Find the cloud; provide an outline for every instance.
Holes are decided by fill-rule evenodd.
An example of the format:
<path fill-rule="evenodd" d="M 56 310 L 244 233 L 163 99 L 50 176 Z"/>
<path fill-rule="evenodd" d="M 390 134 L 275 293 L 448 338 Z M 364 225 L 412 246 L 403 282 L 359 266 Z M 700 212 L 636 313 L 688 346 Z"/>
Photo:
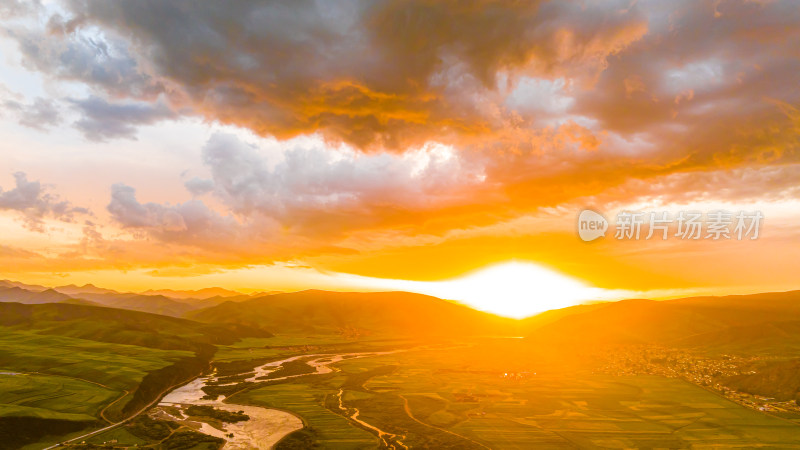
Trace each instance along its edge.
<path fill-rule="evenodd" d="M 60 14 L 41 7 L 18 10 L 17 16 L 28 20 L 6 23 L 0 30 L 5 35 L 17 41 L 22 57 L 22 64 L 32 70 L 36 70 L 62 80 L 79 81 L 101 89 L 114 97 L 131 97 L 152 100 L 165 91 L 165 86 L 158 80 L 153 78 L 141 65 L 134 54 L 129 51 L 130 43 L 105 30 L 83 26 L 79 16 L 67 19 Z"/>
<path fill-rule="evenodd" d="M 288 226 L 298 227 L 309 232 L 325 230 L 331 231 L 346 225 L 360 226 L 382 220 L 381 215 L 430 209 L 469 201 L 468 188 L 483 183 L 482 166 L 463 159 L 452 149 L 439 145 L 426 146 L 402 155 L 383 153 L 365 155 L 345 146 L 329 147 L 322 141 L 287 146 L 280 161 L 273 165 L 262 150 L 241 140 L 234 135 L 218 133 L 212 136 L 203 150 L 203 158 L 211 171 L 216 193 L 231 210 L 240 215 L 262 214 L 273 218 Z"/>
<path fill-rule="evenodd" d="M 68 12 L 46 16 L 47 30 L 17 27 L 7 33 L 18 41 L 27 65 L 57 78 L 82 81 L 112 97 L 151 101 L 160 95 L 167 95 L 171 104 L 209 119 L 246 127 L 260 134 L 286 139 L 300 134 L 321 133 L 327 138 L 365 149 L 401 151 L 410 146 L 420 146 L 435 136 L 455 140 L 478 135 L 488 137 L 511 111 L 505 107 L 498 83 L 514 79 L 501 74 L 580 77 L 587 72 L 590 79 L 607 65 L 607 60 L 638 40 L 648 29 L 642 13 L 621 1 L 604 7 L 558 2 L 477 2 L 469 5 L 457 2 L 394 1 L 317 3 L 243 2 L 228 4 L 173 2 L 166 4 L 129 2 L 117 3 L 78 0 L 66 2 Z"/>
<path fill-rule="evenodd" d="M 442 146 L 428 146 L 403 155 L 387 153 L 365 155 L 345 146 L 329 147 L 321 138 L 282 142 L 280 158 L 231 134 L 217 133 L 210 138 L 201 152 L 212 179 L 193 178 L 184 184 L 194 197 L 212 192 L 215 210 L 198 198 L 177 204 L 138 201 L 134 187 L 121 184 L 112 185 L 110 204 L 106 207 L 114 223 L 140 241 L 149 239 L 203 251 L 220 252 L 229 255 L 256 255 L 265 259 L 288 257 L 295 252 L 321 251 L 330 252 L 347 251 L 331 245 L 337 239 L 355 230 L 410 222 L 418 214 L 432 213 L 442 207 L 468 204 L 471 200 L 468 189 L 483 182 L 482 168 L 461 159 L 455 151 Z"/>
<path fill-rule="evenodd" d="M 195 177 L 183 183 L 187 190 L 195 196 L 203 195 L 213 191 L 215 185 L 213 180 L 206 179 L 202 179 Z"/>
<path fill-rule="evenodd" d="M 159 121 L 175 117 L 175 113 L 163 103 L 141 103 L 137 102 L 119 103 L 110 103 L 101 98 L 93 96 L 85 99 L 71 99 L 70 103 L 79 111 L 82 117 L 74 124 L 82 131 L 86 138 L 93 141 L 103 141 L 114 138 L 136 139 L 137 126 L 154 124 Z"/>
<path fill-rule="evenodd" d="M 44 232 L 44 219 L 49 217 L 66 222 L 72 222 L 75 215 L 80 214 L 87 215 L 91 213 L 85 208 L 72 206 L 68 201 L 62 200 L 56 195 L 48 193 L 39 181 L 28 181 L 26 174 L 22 172 L 15 172 L 14 176 L 16 185 L 13 189 L 4 191 L 0 187 L 0 210 L 16 211 L 21 215 L 27 228 L 35 231 Z"/>
<path fill-rule="evenodd" d="M 26 103 L 24 97 L 0 84 L 0 106 L 4 110 L 13 114 L 21 125 L 40 130 L 45 130 L 59 124 L 62 120 L 60 111 L 56 100 L 43 97 L 38 97 L 29 103 Z"/>
<path fill-rule="evenodd" d="M 122 228 L 126 239 L 103 243 L 113 261 L 151 261 L 153 248 L 169 247 L 180 263 L 296 259 L 315 252 L 337 254 L 402 242 L 410 246 L 447 238 L 449 232 L 490 226 L 549 210 L 562 212 L 585 199 L 621 204 L 634 201 L 685 201 L 694 197 L 732 201 L 783 200 L 798 196 L 795 182 L 800 148 L 799 33 L 800 11 L 792 1 L 662 1 L 556 2 L 477 1 L 473 2 L 394 1 L 167 3 L 73 0 L 60 5 L 26 8 L 10 3 L 14 18 L 2 22 L 2 34 L 17 41 L 25 66 L 78 91 L 67 100 L 80 131 L 91 140 L 133 139 L 138 127 L 190 116 L 246 129 L 265 139 L 215 133 L 199 151 L 209 174 L 184 181 L 185 203 L 139 202 L 132 187 L 115 185 L 108 209 L 114 226 Z M 27 125 L 47 127 L 58 121 L 46 102 L 13 98 L 5 106 L 27 116 Z M 58 99 L 48 104 L 58 111 Z"/>
<path fill-rule="evenodd" d="M 259 247 L 259 241 L 263 241 L 274 229 L 264 220 L 253 220 L 247 224 L 242 224 L 230 215 L 224 216 L 211 209 L 203 201 L 195 199 L 173 205 L 150 202 L 141 204 L 137 199 L 134 188 L 123 184 L 114 184 L 111 190 L 111 200 L 107 208 L 113 220 L 123 228 L 137 232 L 136 236 L 142 238 L 152 238 L 162 242 L 231 253 Z"/>
<path fill-rule="evenodd" d="M 135 195 L 135 188 L 122 184 L 116 184 L 112 186 L 111 201 L 107 207 L 113 218 L 123 227 L 130 228 L 155 229 L 165 234 L 186 232 L 190 234 L 195 233 L 209 233 L 209 236 L 224 229 L 226 225 L 234 224 L 233 219 L 220 216 L 211 211 L 202 201 L 192 200 L 173 206 L 154 203 L 139 203 Z M 224 234 L 217 237 L 224 239 Z"/>

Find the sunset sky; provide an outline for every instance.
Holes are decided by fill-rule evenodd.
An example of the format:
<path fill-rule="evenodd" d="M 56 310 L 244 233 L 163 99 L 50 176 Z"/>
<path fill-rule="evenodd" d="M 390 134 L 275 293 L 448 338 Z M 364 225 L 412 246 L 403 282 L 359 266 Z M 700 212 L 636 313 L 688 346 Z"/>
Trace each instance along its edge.
<path fill-rule="evenodd" d="M 210 2 L 89 1 L 37 2 L 5 0 L 0 9 L 0 278 L 47 285 L 90 284 L 121 290 L 220 286 L 244 291 L 322 289 L 406 289 L 447 297 L 513 315 L 595 299 L 740 293 L 800 289 L 800 5 L 795 1 L 441 2 L 426 1 Z M 576 234 L 577 214 L 588 206 L 613 220 L 618 211 L 761 211 L 765 217 L 757 240 L 616 240 L 613 234 L 585 243 Z M 491 286 L 533 307 L 492 308 Z M 479 271 L 469 284 L 452 281 Z"/>

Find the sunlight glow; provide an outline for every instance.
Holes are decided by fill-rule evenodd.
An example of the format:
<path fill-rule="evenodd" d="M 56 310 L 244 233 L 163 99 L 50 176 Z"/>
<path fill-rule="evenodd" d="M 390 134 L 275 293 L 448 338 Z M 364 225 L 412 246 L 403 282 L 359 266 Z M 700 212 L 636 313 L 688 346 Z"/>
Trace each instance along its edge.
<path fill-rule="evenodd" d="M 430 294 L 442 298 L 458 300 L 475 308 L 505 316 L 519 318 L 526 317 L 542 311 L 570 306 L 594 299 L 600 294 L 599 289 L 589 287 L 579 281 L 554 271 L 531 263 L 510 262 L 488 267 L 455 279 L 430 283 Z"/>
<path fill-rule="evenodd" d="M 605 300 L 624 297 L 624 292 L 591 287 L 578 280 L 533 263 L 515 261 L 490 266 L 453 279 L 429 282 L 398 280 L 382 280 L 381 286 L 394 289 L 420 293 L 460 302 L 476 309 L 512 318 L 524 318 L 547 310 L 563 308 L 594 300 Z"/>

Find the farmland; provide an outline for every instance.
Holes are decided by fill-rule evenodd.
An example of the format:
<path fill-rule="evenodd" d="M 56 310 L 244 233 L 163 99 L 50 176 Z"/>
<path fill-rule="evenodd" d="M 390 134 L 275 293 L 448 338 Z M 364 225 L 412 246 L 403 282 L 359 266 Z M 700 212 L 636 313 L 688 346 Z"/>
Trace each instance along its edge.
<path fill-rule="evenodd" d="M 101 426 L 108 417 L 118 417 L 121 410 L 133 396 L 128 394 L 136 389 L 149 372 L 165 367 L 193 353 L 185 351 L 164 350 L 78 339 L 65 336 L 41 335 L 26 331 L 17 331 L 4 328 L 0 337 L 0 416 L 0 439 L 12 448 L 35 442 L 40 443 L 30 448 L 38 448 L 45 443 L 53 443 L 63 439 L 65 435 L 73 435 L 90 428 Z M 41 430 L 47 430 L 51 435 L 43 435 Z"/>
<path fill-rule="evenodd" d="M 718 395 L 682 380 L 655 376 L 608 376 L 580 370 L 570 373 L 543 366 L 541 372 L 508 372 L 502 367 L 491 368 L 475 358 L 475 348 L 450 349 L 440 348 L 417 350 L 337 362 L 340 371 L 332 374 L 307 376 L 237 394 L 231 401 L 285 409 L 302 416 L 308 428 L 283 441 L 284 445 L 315 441 L 325 447 L 344 448 L 350 443 L 355 447 L 377 446 L 376 432 L 345 418 L 357 410 L 359 420 L 389 435 L 390 442 L 412 447 L 505 448 L 530 448 L 536 446 L 551 448 L 612 448 L 651 447 L 684 448 L 700 445 L 730 446 L 755 445 L 800 445 L 800 435 L 795 424 L 745 408 Z M 342 408 L 337 402 L 341 388 Z"/>
<path fill-rule="evenodd" d="M 162 350 L 130 345 L 114 344 L 60 336 L 42 335 L 24 331 L 4 330 L 0 337 L 0 368 L 26 372 L 37 372 L 81 378 L 105 385 L 117 390 L 124 390 L 134 388 L 148 371 L 160 368 L 182 357 L 192 356 L 192 352 L 172 350 Z"/>
<path fill-rule="evenodd" d="M 33 416 L 44 418 L 55 418 L 69 420 L 94 420 L 99 406 L 107 404 L 119 396 L 119 392 L 88 382 L 59 376 L 31 374 L 7 374 L 0 374 L 0 384 L 4 387 L 0 393 L 0 415 Z"/>

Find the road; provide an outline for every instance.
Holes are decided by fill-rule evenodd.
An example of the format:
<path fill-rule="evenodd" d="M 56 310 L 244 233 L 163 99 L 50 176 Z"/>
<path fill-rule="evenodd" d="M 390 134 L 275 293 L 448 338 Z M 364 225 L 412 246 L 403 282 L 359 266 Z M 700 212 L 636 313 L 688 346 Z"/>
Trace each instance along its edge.
<path fill-rule="evenodd" d="M 404 402 L 404 410 L 409 417 L 410 418 L 420 424 L 457 437 L 465 440 L 487 449 L 491 449 L 485 445 L 481 443 L 464 436 L 442 428 L 434 426 L 430 424 L 424 422 L 416 418 L 412 413 L 409 406 L 408 399 L 402 395 L 398 395 Z"/>
<path fill-rule="evenodd" d="M 165 389 L 151 402 L 129 417 L 105 427 L 59 443 L 45 448 L 42 450 L 49 450 L 57 448 L 65 444 L 76 442 L 109 430 L 126 423 L 137 417 L 161 400 L 161 398 L 169 392 L 180 386 L 189 382 L 202 375 L 203 374 L 197 374 L 186 380 L 175 384 Z M 128 394 L 126 390 L 126 394 L 116 400 L 104 408 L 101 415 L 105 412 L 106 409 L 123 398 Z"/>

